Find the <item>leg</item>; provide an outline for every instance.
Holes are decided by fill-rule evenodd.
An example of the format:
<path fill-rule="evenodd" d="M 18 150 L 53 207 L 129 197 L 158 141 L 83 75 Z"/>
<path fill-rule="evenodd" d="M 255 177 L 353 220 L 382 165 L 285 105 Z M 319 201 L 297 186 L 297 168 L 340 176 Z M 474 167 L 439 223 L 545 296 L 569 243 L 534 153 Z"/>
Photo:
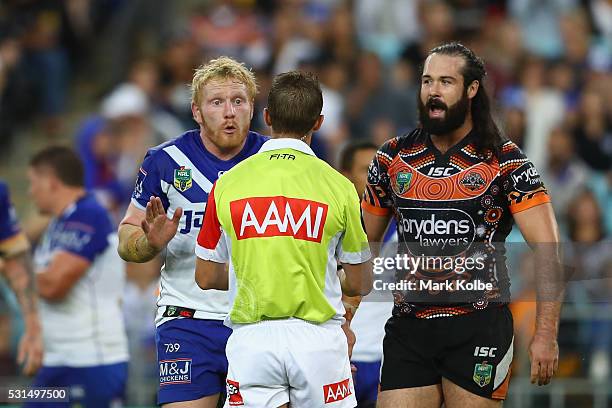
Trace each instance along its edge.
<path fill-rule="evenodd" d="M 488 400 L 502 400 L 506 398 L 510 376 L 510 369 L 513 353 L 513 335 L 512 318 L 507 307 L 498 307 L 494 306 L 488 309 L 450 318 L 442 323 L 440 328 L 449 333 L 454 333 L 453 341 L 449 343 L 447 350 L 440 356 L 437 362 L 441 375 L 445 380 L 443 390 L 446 403 L 456 403 L 447 398 L 450 392 L 455 396 L 461 396 L 461 391 Z"/>
<path fill-rule="evenodd" d="M 279 334 L 287 345 L 288 355 L 286 362 L 291 406 L 295 408 L 327 407 L 344 408 L 354 408 L 357 404 L 348 355 L 348 346 L 346 336 L 340 326 L 332 323 L 320 325 L 295 323 L 287 324 Z"/>
<path fill-rule="evenodd" d="M 486 398 L 472 393 L 462 388 L 443 377 L 442 382 L 442 389 L 446 408 L 463 408 L 467 407 L 474 408 L 496 408 L 501 407 L 503 401 Z"/>
<path fill-rule="evenodd" d="M 39 387 L 43 388 L 48 387 L 67 387 L 70 385 L 69 378 L 69 369 L 65 367 L 48 367 L 42 366 L 38 371 L 30 387 Z M 29 402 L 22 405 L 25 408 L 68 408 L 71 406 L 70 402 L 57 402 L 53 403 L 37 402 Z M 68 394 L 71 392 L 68 389 Z"/>
<path fill-rule="evenodd" d="M 380 374 L 381 361 L 369 362 L 363 362 L 353 361 L 353 364 L 357 367 L 357 372 L 353 374 L 355 393 L 359 407 L 375 406 L 378 394 Z"/>
<path fill-rule="evenodd" d="M 127 374 L 127 362 L 114 364 L 76 368 L 71 368 L 71 384 L 84 388 L 84 393 L 82 401 L 80 401 L 83 406 L 90 408 L 104 408 L 117 405 L 125 401 L 125 397 Z"/>
<path fill-rule="evenodd" d="M 229 364 L 226 382 L 228 396 L 223 407 L 228 408 L 239 406 L 246 408 L 273 407 L 286 407 L 289 400 L 288 386 L 282 360 L 284 352 L 272 327 L 275 323 L 263 322 L 258 324 L 248 325 L 238 328 L 233 332 L 228 341 L 226 351 Z"/>
<path fill-rule="evenodd" d="M 381 392 L 378 397 L 377 408 L 440 408 L 443 400 L 442 388 L 440 384 L 428 386 L 389 390 Z"/>
<path fill-rule="evenodd" d="M 381 374 L 381 391 L 378 396 L 378 402 L 377 407 L 390 408 L 411 408 L 415 407 L 438 408 L 442 405 L 443 398 L 441 386 L 441 377 L 433 361 L 434 357 L 439 351 L 434 340 L 435 333 L 433 329 L 435 322 L 424 319 L 391 317 L 385 327 L 385 337 L 383 343 L 383 360 Z"/>
<path fill-rule="evenodd" d="M 156 328 L 156 336 L 157 354 L 159 365 L 159 381 L 158 404 L 176 407 L 216 408 L 219 399 L 219 395 L 225 391 L 225 378 L 227 371 L 227 361 L 225 355 L 225 346 L 231 330 L 223 326 L 222 321 L 218 321 L 198 319 L 176 319 L 167 322 Z"/>
<path fill-rule="evenodd" d="M 216 408 L 219 398 L 220 394 L 216 394 L 201 398 L 196 400 L 186 401 L 168 403 L 161 406 L 167 408 Z"/>

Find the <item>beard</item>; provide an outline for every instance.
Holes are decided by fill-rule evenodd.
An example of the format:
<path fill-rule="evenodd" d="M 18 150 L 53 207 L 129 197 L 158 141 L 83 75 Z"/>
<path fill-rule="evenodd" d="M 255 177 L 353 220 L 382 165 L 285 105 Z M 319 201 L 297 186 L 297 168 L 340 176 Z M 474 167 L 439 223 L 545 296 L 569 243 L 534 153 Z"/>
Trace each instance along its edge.
<path fill-rule="evenodd" d="M 427 133 L 438 136 L 448 134 L 462 126 L 465 121 L 470 106 L 466 91 L 463 92 L 461 99 L 452 106 L 448 106 L 438 99 L 429 99 L 424 105 L 419 95 L 418 99 L 419 115 L 419 120 L 423 128 Z M 445 113 L 443 118 L 430 118 L 429 113 L 431 108 L 442 109 Z"/>

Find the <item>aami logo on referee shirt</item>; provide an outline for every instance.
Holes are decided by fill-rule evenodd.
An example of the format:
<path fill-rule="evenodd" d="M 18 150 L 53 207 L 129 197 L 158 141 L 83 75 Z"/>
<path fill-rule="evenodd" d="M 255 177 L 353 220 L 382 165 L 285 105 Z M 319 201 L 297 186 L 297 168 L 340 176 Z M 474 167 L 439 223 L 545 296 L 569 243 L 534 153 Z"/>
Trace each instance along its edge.
<path fill-rule="evenodd" d="M 348 396 L 352 394 L 348 378 L 344 380 L 337 383 L 328 384 L 323 386 L 325 404 L 342 400 Z"/>
<path fill-rule="evenodd" d="M 226 387 L 228 398 L 228 402 L 230 406 L 243 406 L 244 404 L 243 398 L 240 393 L 239 382 L 228 379 L 226 379 Z"/>
<path fill-rule="evenodd" d="M 309 200 L 279 196 L 272 197 L 255 197 L 232 201 L 230 207 L 232 221 L 238 240 L 251 238 L 281 236 L 291 236 L 296 239 L 317 242 L 321 242 L 328 209 L 327 204 Z"/>

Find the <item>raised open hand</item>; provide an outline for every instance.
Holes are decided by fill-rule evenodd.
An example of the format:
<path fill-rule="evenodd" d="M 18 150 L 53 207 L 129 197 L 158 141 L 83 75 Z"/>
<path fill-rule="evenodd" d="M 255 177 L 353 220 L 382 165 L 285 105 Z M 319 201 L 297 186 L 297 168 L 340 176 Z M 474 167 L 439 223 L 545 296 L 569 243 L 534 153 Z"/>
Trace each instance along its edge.
<path fill-rule="evenodd" d="M 149 246 L 158 251 L 162 249 L 175 235 L 183 212 L 182 208 L 178 207 L 175 211 L 172 218 L 168 218 L 160 198 L 152 196 L 147 204 L 145 218 L 142 222 L 141 226 L 146 236 Z"/>

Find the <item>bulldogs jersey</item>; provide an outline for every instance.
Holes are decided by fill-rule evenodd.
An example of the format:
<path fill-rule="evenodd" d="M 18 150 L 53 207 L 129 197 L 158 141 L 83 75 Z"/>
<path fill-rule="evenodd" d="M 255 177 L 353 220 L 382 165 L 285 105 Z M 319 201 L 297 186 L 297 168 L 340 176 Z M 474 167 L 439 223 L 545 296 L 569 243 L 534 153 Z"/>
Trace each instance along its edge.
<path fill-rule="evenodd" d="M 377 215 L 393 214 L 396 219 L 400 254 L 407 258 L 412 268 L 396 268 L 396 282 L 404 284 L 394 291 L 394 315 L 424 318 L 459 315 L 488 307 L 491 303 L 502 304 L 509 302 L 509 281 L 503 244 L 512 227 L 513 214 L 550 201 L 549 197 L 534 166 L 513 142 L 507 141 L 494 152 L 479 153 L 474 142 L 478 136 L 473 131 L 443 154 L 437 150 L 426 133 L 418 129 L 409 134 L 392 139 L 379 149 L 369 168 L 368 183 L 362 204 L 364 210 Z"/>
<path fill-rule="evenodd" d="M 19 226 L 14 208 L 12 205 L 8 189 L 5 183 L 0 182 L 0 242 L 8 240 L 16 235 L 20 232 Z"/>
<path fill-rule="evenodd" d="M 127 339 L 125 331 L 121 306 L 125 280 L 125 266 L 117 252 L 118 238 L 108 213 L 96 200 L 92 195 L 86 195 L 71 205 L 59 216 L 52 219 L 34 254 L 34 261 L 37 273 L 43 270 L 51 263 L 57 252 L 68 252 L 88 260 L 90 265 L 86 272 L 75 284 L 63 299 L 56 301 L 39 300 L 39 310 L 44 342 L 44 353 L 43 366 L 87 367 L 119 363 L 128 361 Z"/>
<path fill-rule="evenodd" d="M 167 245 L 166 254 L 161 272 L 160 291 L 157 304 L 158 310 L 156 321 L 157 326 L 172 318 L 162 316 L 165 306 L 179 306 L 195 310 L 194 318 L 223 320 L 227 314 L 229 307 L 227 292 L 214 290 L 202 291 L 195 282 L 195 244 L 202 222 L 209 193 L 213 184 L 222 173 L 230 169 L 239 162 L 257 152 L 267 138 L 254 132 L 249 132 L 245 145 L 239 154 L 227 161 L 221 160 L 205 149 L 199 130 L 191 130 L 171 141 L 149 150 L 143 161 L 132 197 L 132 203 L 144 211 L 151 196 L 159 197 L 169 217 L 173 216 L 175 210 L 180 206 L 184 211 L 176 234 Z"/>

